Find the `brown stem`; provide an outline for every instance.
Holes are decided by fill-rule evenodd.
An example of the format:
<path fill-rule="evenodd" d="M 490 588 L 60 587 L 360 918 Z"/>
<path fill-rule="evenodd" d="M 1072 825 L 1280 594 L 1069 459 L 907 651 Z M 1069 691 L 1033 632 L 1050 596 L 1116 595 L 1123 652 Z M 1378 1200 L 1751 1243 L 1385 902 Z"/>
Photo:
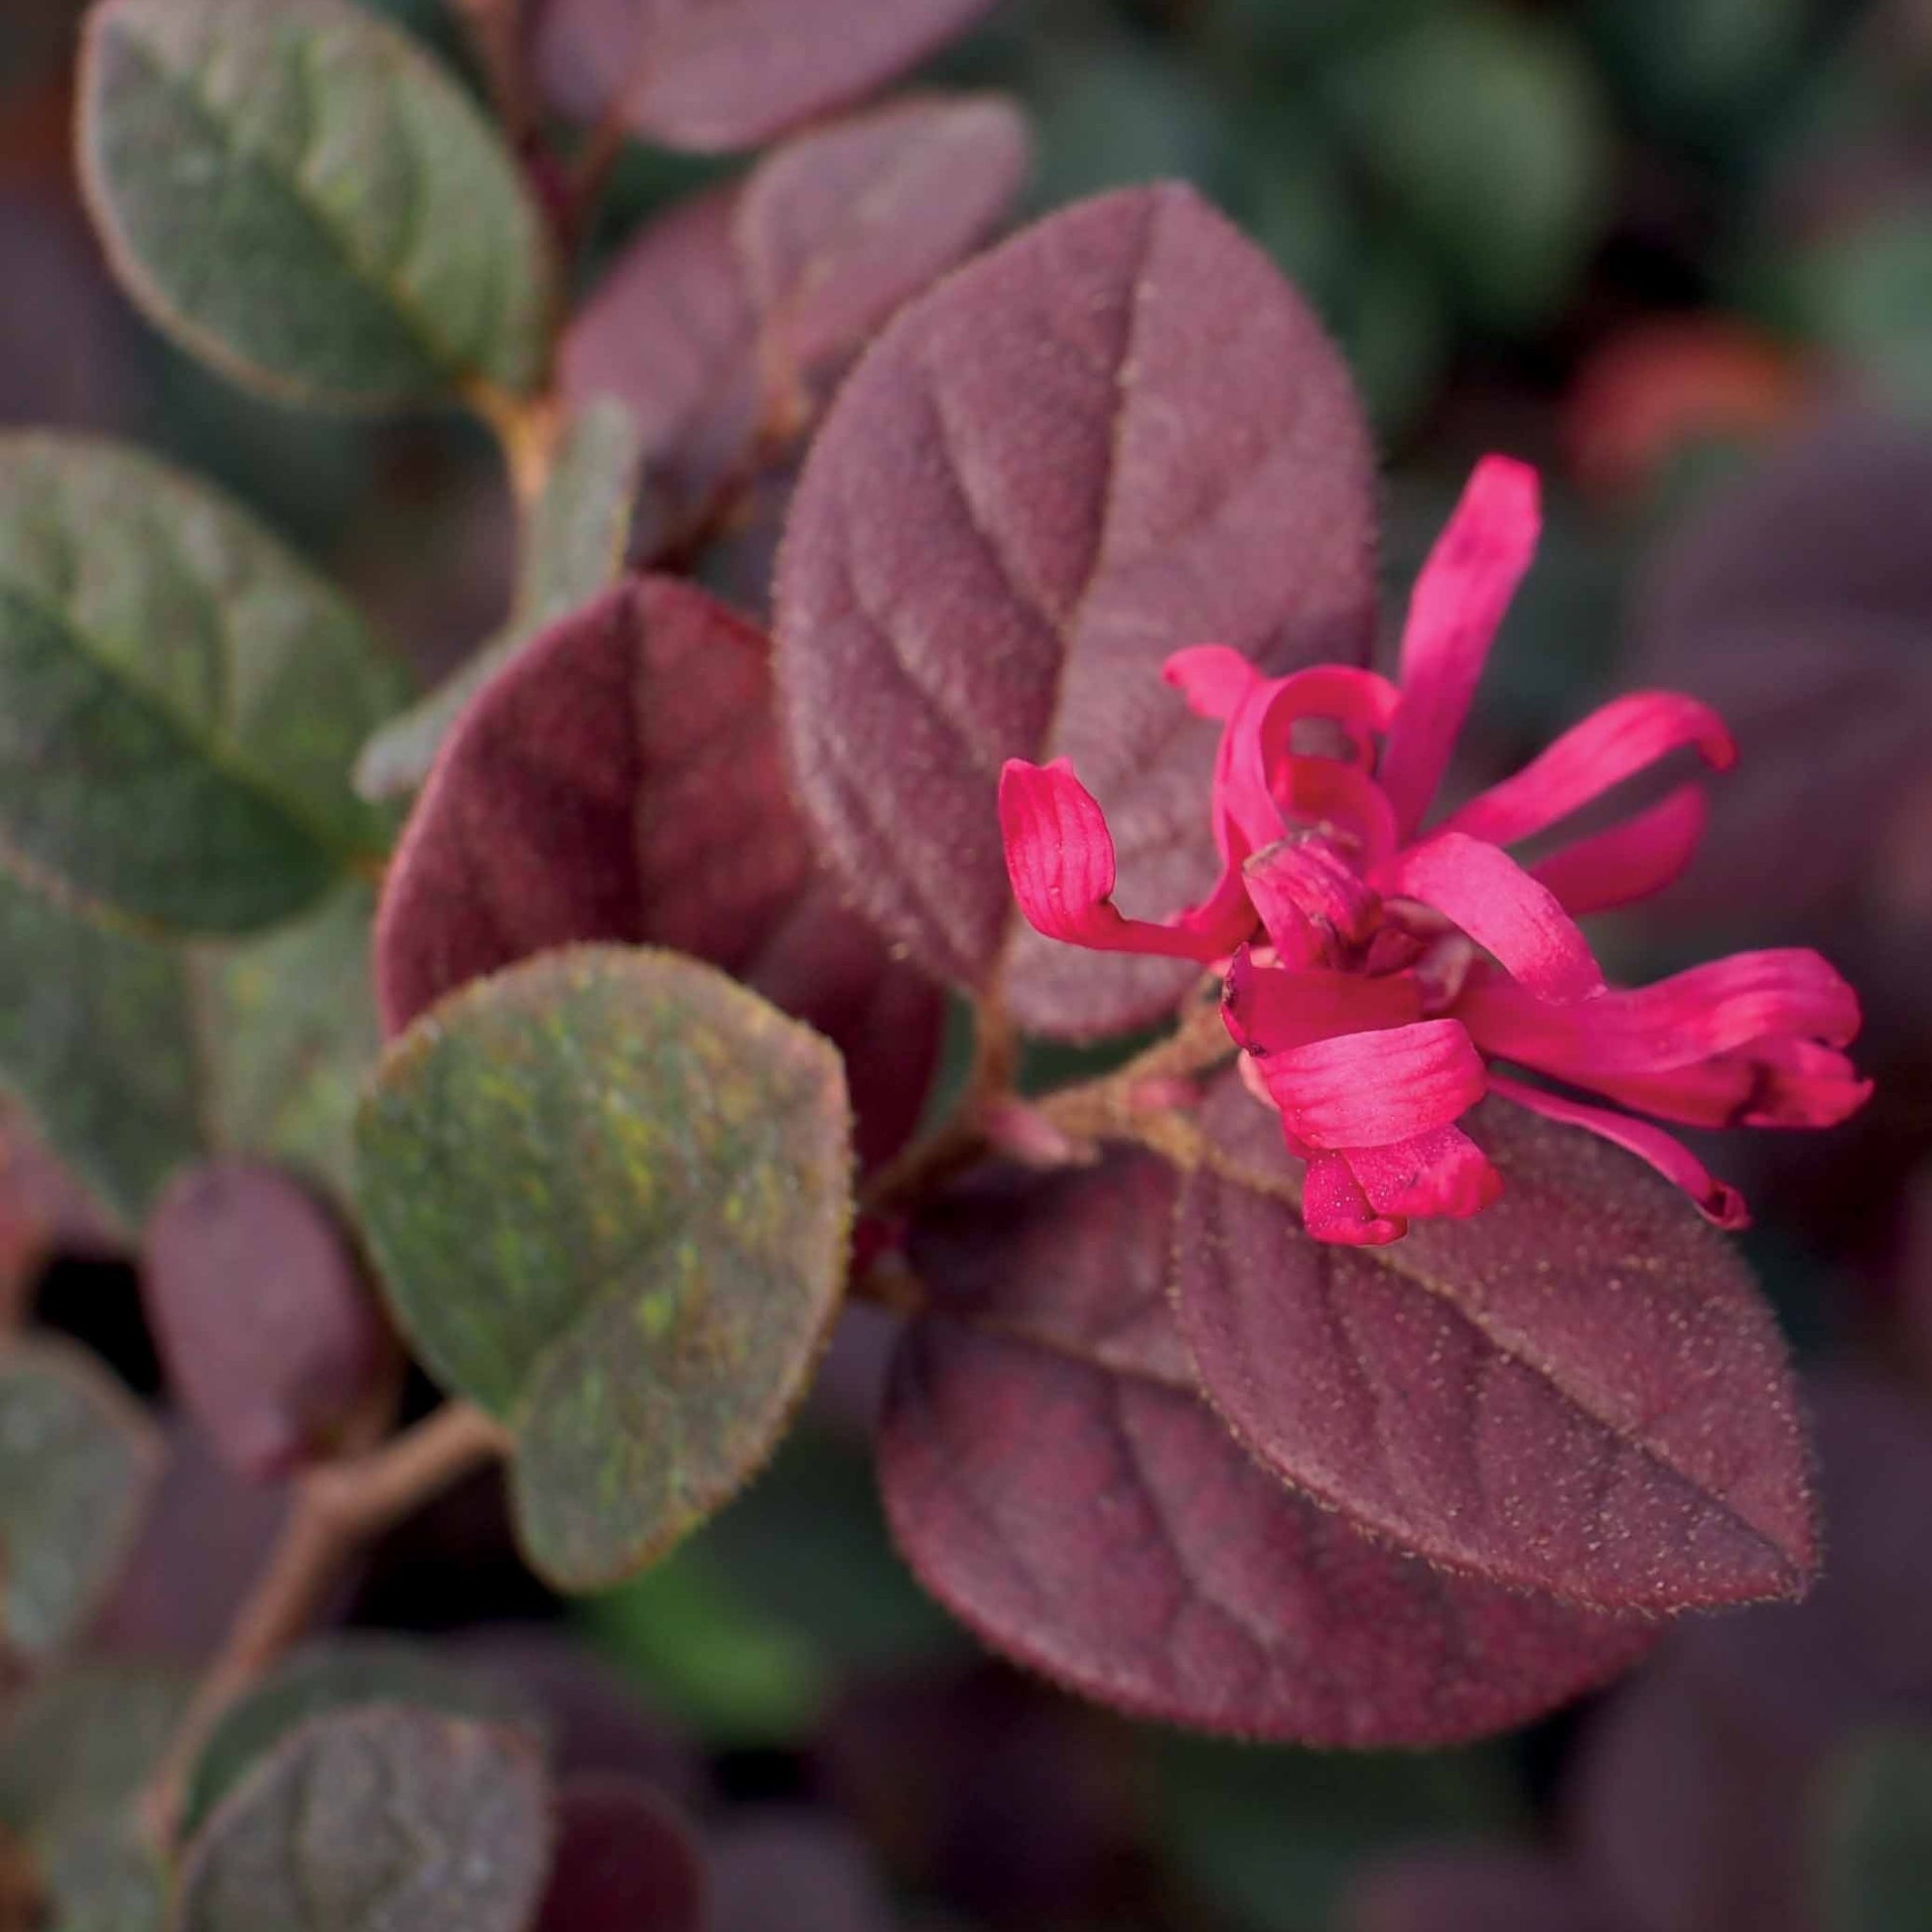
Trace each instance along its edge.
<path fill-rule="evenodd" d="M 549 479 L 563 425 L 562 403 L 551 393 L 522 397 L 480 380 L 469 386 L 465 397 L 474 411 L 485 422 L 497 440 L 518 509 L 527 513 L 541 497 Z"/>
<path fill-rule="evenodd" d="M 506 1451 L 512 1439 L 502 1426 L 468 1403 L 451 1402 L 379 1449 L 317 1466 L 297 1481 L 278 1542 L 231 1624 L 217 1657 L 198 1686 L 142 1799 L 142 1820 L 157 1846 L 173 1845 L 193 1764 L 222 1713 L 313 1625 L 347 1557 L 473 1469 Z"/>

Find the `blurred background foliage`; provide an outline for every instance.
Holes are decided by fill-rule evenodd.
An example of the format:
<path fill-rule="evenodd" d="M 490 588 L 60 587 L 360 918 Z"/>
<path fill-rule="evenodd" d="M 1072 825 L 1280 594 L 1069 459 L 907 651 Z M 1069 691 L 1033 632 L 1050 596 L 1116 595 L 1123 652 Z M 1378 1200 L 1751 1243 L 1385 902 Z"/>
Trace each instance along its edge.
<path fill-rule="evenodd" d="M 1639 620 L 1641 587 L 1686 566 L 1707 509 L 1847 411 L 1923 450 L 1932 428 L 1932 11 L 1912 0 L 1011 0 L 930 77 L 1018 94 L 1038 130 L 1034 209 L 1119 183 L 1184 176 L 1240 220 L 1304 290 L 1348 351 L 1383 439 L 1389 583 L 1405 584 L 1476 453 L 1504 447 L 1542 465 L 1551 485 L 1550 533 L 1484 684 L 1475 758 L 1501 768 L 1632 674 L 1692 682 L 1690 658 Z M 828 1807 L 857 1829 L 926 1925 L 1056 1932 L 1582 1927 L 1763 1932 L 1733 1879 L 1647 1882 L 1605 1855 L 1583 1877 L 1546 1850 L 1578 1813 L 1579 1744 L 1602 1714 L 1572 1715 L 1475 1753 L 1349 1761 L 1176 1740 L 1072 1705 L 987 1661 L 919 1595 L 888 1547 L 862 1445 L 884 1347 L 864 1319 L 842 1332 L 807 1428 L 744 1499 L 659 1570 L 575 1611 L 588 1638 L 685 1738 L 717 1802 Z M 226 387 L 148 331 L 107 281 L 70 176 L 70 0 L 5 0 L 0 23 L 0 421 L 112 430 L 228 485 L 336 575 L 426 675 L 446 667 L 494 627 L 509 594 L 513 520 L 483 432 L 456 419 L 369 423 L 287 412 Z M 1896 1383 L 1916 1379 L 1916 1429 L 1932 1433 L 1932 1029 L 1917 938 L 1931 935 L 1932 595 L 1922 554 L 1891 705 L 1917 703 L 1927 728 L 1870 836 L 1897 841 L 1896 890 L 1849 910 L 1763 889 L 1740 908 L 1689 897 L 1609 946 L 1627 970 L 1677 963 L 1704 928 L 1820 943 L 1876 990 L 1869 1046 L 1881 1098 L 1860 1129 L 1807 1149 L 1722 1155 L 1763 1207 L 1752 1253 L 1807 1356 L 1862 1354 Z M 1752 1802 L 1790 1841 L 1825 1846 L 1816 1892 L 1790 1903 L 1789 1923 L 1861 1932 L 1931 1924 L 1932 1582 L 1907 1665 L 1817 1729 L 1818 1790 Z M 357 1595 L 358 1619 L 422 1629 L 562 1612 L 510 1564 L 493 1500 L 463 1492 L 380 1551 Z M 43 1317 L 86 1334 L 140 1389 L 156 1386 L 127 1282 L 110 1264 L 68 1259 L 40 1289 Z M 585 275 L 646 215 L 719 170 L 635 148 L 622 158 Z M 362 0 L 471 72 L 439 0 Z M 1688 1806 L 1730 1786 L 1680 1736 L 1649 1762 Z M 1391 1849 L 1444 1838 L 1519 1847 L 1458 1864 L 1379 1866 Z M 1919 529 L 1873 486 L 1868 521 L 1906 547 Z M 1771 789 L 1804 797 L 1803 736 Z M 1932 1451 L 1915 1520 L 1932 1522 Z"/>

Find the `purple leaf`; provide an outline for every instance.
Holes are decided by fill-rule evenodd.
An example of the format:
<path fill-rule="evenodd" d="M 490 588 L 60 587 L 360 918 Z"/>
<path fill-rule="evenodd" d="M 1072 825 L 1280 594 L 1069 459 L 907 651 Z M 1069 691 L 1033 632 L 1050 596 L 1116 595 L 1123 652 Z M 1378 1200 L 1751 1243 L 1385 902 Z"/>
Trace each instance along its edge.
<path fill-rule="evenodd" d="M 268 1163 L 229 1159 L 186 1171 L 168 1187 L 147 1224 L 143 1242 L 143 1295 L 173 1389 L 229 1466 L 257 1481 L 272 1480 L 340 1448 L 345 1431 L 390 1397 L 400 1377 L 401 1357 L 345 1232 L 335 1216 L 288 1173 Z"/>
<path fill-rule="evenodd" d="M 1247 1138 L 1271 1117 L 1230 1076 L 1208 1102 L 1203 1125 L 1224 1130 L 1232 1173 L 1204 1166 L 1185 1183 L 1176 1225 L 1177 1315 L 1210 1400 L 1255 1455 L 1283 1479 L 1371 1532 L 1453 1569 L 1605 1608 L 1663 1610 L 1801 1593 L 1818 1561 L 1802 1435 L 1777 1327 L 1733 1250 L 1667 1184 L 1609 1145 L 1491 1102 L 1473 1118 L 1475 1134 L 1506 1177 L 1502 1199 L 1467 1221 L 1425 1221 L 1389 1248 L 1339 1248 L 1307 1237 L 1280 1148 L 1259 1164 Z"/>
<path fill-rule="evenodd" d="M 595 939 L 662 945 L 712 961 L 830 1036 L 846 1053 L 863 1154 L 879 1160 L 898 1146 L 916 1122 L 938 1042 L 941 997 L 918 973 L 897 962 L 814 860 L 804 828 L 790 805 L 770 719 L 765 639 L 700 589 L 665 578 L 626 583 L 550 629 L 479 695 L 444 746 L 392 865 L 376 924 L 376 977 L 385 1026 L 395 1032 L 451 989 L 545 949 Z"/>
<path fill-rule="evenodd" d="M 1616 1932 L 1613 1924 L 1587 1895 L 1579 1879 L 1553 1856 L 1506 1846 L 1472 1845 L 1437 1848 L 1401 1855 L 1371 1867 L 1354 1881 L 1339 1915 L 1340 1932 Z"/>
<path fill-rule="evenodd" d="M 925 1584 L 989 1642 L 1034 1669 L 1128 1713 L 1235 1734 L 1352 1747 L 1448 1743 L 1519 1724 L 1614 1673 L 1650 1645 L 1650 1628 L 1449 1576 L 1377 1545 L 1250 1461 L 1199 1396 L 1165 1295 L 1167 1236 L 1179 1181 L 1150 1155 L 1116 1155 L 1096 1169 L 1030 1181 L 997 1176 L 955 1192 L 915 1228 L 909 1255 L 934 1300 L 904 1339 L 881 1434 L 881 1472 L 893 1530 Z"/>
<path fill-rule="evenodd" d="M 984 256 L 903 310 L 857 366 L 818 435 L 793 501 L 777 582 L 780 704 L 802 803 L 879 922 L 937 974 L 981 990 L 1012 950 L 1004 987 L 1021 1022 L 1036 1032 L 1094 1035 L 1152 1018 L 1171 1005 L 1183 978 L 1169 961 L 1083 955 L 1015 928 L 995 805 L 1005 759 L 1067 755 L 1106 807 L 1121 848 L 1121 899 L 1130 912 L 1161 912 L 1197 896 L 1212 875 L 1205 806 L 1213 733 L 1158 677 L 1169 651 L 1210 638 L 1238 646 L 1272 669 L 1364 655 L 1372 630 L 1370 451 L 1348 375 L 1310 311 L 1258 251 L 1185 188 L 1131 189 L 1071 207 Z"/>
<path fill-rule="evenodd" d="M 689 1829 L 669 1804 L 646 1786 L 621 1778 L 581 1778 L 565 1784 L 555 1796 L 556 1836 L 548 1890 L 535 1923 L 535 1932 L 700 1932 L 705 1923 L 705 1876 L 699 1851 Z"/>
<path fill-rule="evenodd" d="M 548 0 L 540 49 L 543 75 L 554 97 L 570 111 L 589 117 L 624 88 L 625 120 L 634 132 L 656 145 L 698 152 L 721 152 L 758 146 L 790 127 L 864 96 L 933 53 L 990 9 L 990 0 Z"/>
<path fill-rule="evenodd" d="M 709 1932 L 768 1932 L 780 1925 L 788 1932 L 892 1932 L 894 1920 L 862 1849 L 849 1833 L 811 1813 L 773 1808 L 762 1815 L 754 1814 L 717 1835 L 713 1847 L 713 1909 Z"/>

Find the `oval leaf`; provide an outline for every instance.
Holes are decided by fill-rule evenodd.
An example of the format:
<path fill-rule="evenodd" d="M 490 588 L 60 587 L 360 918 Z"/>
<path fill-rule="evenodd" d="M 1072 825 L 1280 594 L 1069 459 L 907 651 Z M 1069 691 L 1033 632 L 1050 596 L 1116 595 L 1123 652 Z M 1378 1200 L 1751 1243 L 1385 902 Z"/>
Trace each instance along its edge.
<path fill-rule="evenodd" d="M 304 403 L 376 404 L 436 400 L 479 381 L 520 392 L 542 375 L 549 292 L 542 224 L 510 155 L 464 91 L 405 36 L 344 0 L 101 0 L 88 21 L 80 79 L 80 162 L 90 207 L 121 280 L 158 326 L 237 379 Z"/>
<path fill-rule="evenodd" d="M 159 1469 L 159 1449 L 151 1427 L 120 1385 L 84 1351 L 58 1341 L 13 1342 L 0 1351 L 0 1650 L 37 1663 L 76 1636 L 133 1548 Z"/>
<path fill-rule="evenodd" d="M 635 132 L 656 145 L 699 152 L 718 152 L 757 146 L 788 128 L 871 92 L 959 34 L 994 3 L 989 0 L 719 0 L 695 8 L 662 0 L 552 0 L 544 11 L 542 57 L 550 88 L 570 110 L 591 116 L 622 87 L 627 122 Z"/>
<path fill-rule="evenodd" d="M 846 1053 L 864 1156 L 875 1161 L 897 1149 L 916 1124 L 937 1049 L 942 1017 L 939 990 L 892 956 L 817 864 L 788 796 L 771 717 L 765 639 L 701 590 L 669 579 L 645 578 L 610 594 L 538 639 L 470 709 L 421 798 L 390 872 L 378 920 L 375 973 L 386 1022 L 398 1030 L 449 990 L 546 948 L 593 939 L 660 943 L 711 961 L 825 1033 Z"/>
<path fill-rule="evenodd" d="M 1114 1155 L 1097 1169 L 1031 1181 L 1000 1177 L 960 1190 L 915 1228 L 910 1259 L 935 1295 L 900 1348 L 882 1428 L 881 1470 L 892 1527 L 923 1582 L 989 1642 L 1032 1668 L 1126 1712 L 1226 1733 L 1348 1747 L 1449 1743 L 1522 1723 L 1624 1667 L 1654 1641 L 1647 1627 L 1457 1580 L 1372 1542 L 1248 1459 L 1198 1395 L 1163 1283 L 1177 1177 L 1151 1155 Z"/>
<path fill-rule="evenodd" d="M 420 1710 L 381 1706 L 322 1716 L 295 1729 L 216 1810 L 191 1848 L 182 1869 L 176 1921 L 180 1932 L 255 1932 L 266 1925 L 300 1925 L 321 1932 L 523 1932 L 542 1892 L 549 1850 L 546 1784 L 540 1753 L 523 1733 Z"/>
<path fill-rule="evenodd" d="M 519 1435 L 512 1484 L 522 1538 L 534 1565 L 560 1587 L 587 1588 L 615 1581 L 660 1554 L 728 1497 L 766 1456 L 800 1395 L 839 1303 L 850 1220 L 850 1119 L 838 1054 L 825 1040 L 711 969 L 665 952 L 588 946 L 544 955 L 470 988 L 432 1010 L 390 1050 L 358 1123 L 358 1196 L 398 1318 L 437 1377 L 507 1420 Z"/>
<path fill-rule="evenodd" d="M 1208 1397 L 1258 1460 L 1307 1494 L 1374 1534 L 1458 1571 L 1607 1608 L 1664 1610 L 1801 1593 L 1818 1561 L 1804 1446 L 1785 1352 L 1773 1319 L 1731 1247 L 1635 1160 L 1597 1140 L 1492 1102 L 1473 1117 L 1473 1130 L 1506 1179 L 1502 1199 L 1467 1221 L 1424 1221 L 1391 1247 L 1350 1249 L 1314 1242 L 1304 1233 L 1274 1120 L 1230 1077 L 1212 1098 L 1204 1124 L 1221 1130 L 1232 1173 L 1204 1165 L 1186 1182 L 1174 1229 L 1177 1317 Z M 1255 1123 L 1271 1145 L 1253 1165 Z"/>
<path fill-rule="evenodd" d="M 74 894 L 181 931 L 233 932 L 264 925 L 317 899 L 347 862 L 383 849 L 382 824 L 345 784 L 355 746 L 395 702 L 401 684 L 346 602 L 225 497 L 133 451 L 90 440 L 29 433 L 0 437 L 0 846 Z"/>
<path fill-rule="evenodd" d="M 574 1779 L 559 1790 L 556 1803 L 557 1840 L 550 1885 L 536 1923 L 536 1932 L 701 1932 L 705 1924 L 705 1874 L 700 1852 L 688 1826 L 663 1798 L 646 1786 L 625 1779 L 601 1777 Z"/>
<path fill-rule="evenodd" d="M 143 1235 L 143 1299 L 175 1392 L 233 1468 L 260 1481 L 285 1475 L 304 1461 L 339 1450 L 344 1431 L 396 1388 L 402 1364 L 341 1223 L 289 1174 L 266 1163 L 231 1161 L 201 1166 L 178 1176 L 158 1205 Z"/>
<path fill-rule="evenodd" d="M 1188 715 L 1158 672 L 1169 651 L 1211 637 L 1242 648 L 1271 669 L 1363 655 L 1373 632 L 1370 450 L 1348 376 L 1309 310 L 1254 247 L 1184 188 L 1163 186 L 1089 201 L 1035 226 L 906 308 L 861 360 L 818 435 L 793 501 L 777 582 L 780 708 L 804 806 L 865 905 L 934 972 L 977 990 L 992 983 L 1016 924 L 995 808 L 1002 760 L 1067 755 L 1104 804 L 1121 846 L 1123 903 L 1156 914 L 1197 897 L 1213 876 L 1205 801 L 1214 732 Z M 1099 1035 L 1158 1016 L 1186 981 L 1172 961 L 1082 955 L 1025 932 L 1013 941 L 1005 989 L 1021 1022 L 1038 1032 Z"/>

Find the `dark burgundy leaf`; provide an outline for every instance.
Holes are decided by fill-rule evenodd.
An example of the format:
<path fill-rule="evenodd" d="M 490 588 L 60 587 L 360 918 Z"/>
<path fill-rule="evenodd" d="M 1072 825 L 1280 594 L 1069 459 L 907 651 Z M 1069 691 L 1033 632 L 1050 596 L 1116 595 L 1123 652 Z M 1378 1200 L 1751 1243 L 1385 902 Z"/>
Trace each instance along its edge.
<path fill-rule="evenodd" d="M 891 1932 L 894 1924 L 881 1887 L 857 1842 L 847 1832 L 808 1812 L 776 1809 L 742 1819 L 713 1837 L 712 1908 L 709 1932 Z"/>
<path fill-rule="evenodd" d="M 391 867 L 376 925 L 376 976 L 384 1023 L 393 1033 L 449 990 L 541 950 L 594 939 L 662 945 L 712 961 L 830 1036 L 846 1053 L 863 1154 L 878 1160 L 899 1145 L 917 1120 L 938 1041 L 941 996 L 911 968 L 898 964 L 816 862 L 787 794 L 770 715 L 765 639 L 697 587 L 656 577 L 624 584 L 551 629 L 481 693 L 444 746 Z"/>
<path fill-rule="evenodd" d="M 385 1400 L 400 1378 L 401 1356 L 340 1221 L 288 1173 L 270 1164 L 236 1159 L 211 1163 L 184 1172 L 163 1194 L 143 1234 L 143 1294 L 173 1389 L 231 1467 L 256 1480 L 270 1480 L 340 1448 L 345 1431 Z"/>
<path fill-rule="evenodd" d="M 1352 1886 L 1338 1920 L 1342 1932 L 1616 1932 L 1613 1924 L 1586 1893 L 1581 1880 L 1553 1856 L 1504 1846 L 1471 1845 L 1417 1851 L 1368 1869 Z"/>
<path fill-rule="evenodd" d="M 1097 1169 L 1031 1181 L 999 1175 L 950 1195 L 914 1231 L 910 1255 L 934 1302 L 903 1342 L 880 1439 L 883 1483 L 895 1535 L 929 1587 L 991 1643 L 1033 1668 L 1127 1712 L 1230 1733 L 1343 1746 L 1445 1743 L 1519 1724 L 1622 1668 L 1653 1641 L 1650 1628 L 1449 1576 L 1377 1545 L 1251 1462 L 1200 1398 L 1164 1291 L 1169 1226 L 1179 1183 L 1160 1160 L 1118 1154 Z"/>
<path fill-rule="evenodd" d="M 1800 1593 L 1818 1560 L 1803 1442 L 1778 1329 L 1735 1253 L 1670 1186 L 1609 1145 L 1492 1101 L 1473 1118 L 1473 1130 L 1506 1177 L 1503 1198 L 1468 1221 L 1419 1221 L 1403 1241 L 1375 1250 L 1322 1245 L 1305 1235 L 1280 1145 L 1258 1165 L 1248 1137 L 1270 1117 L 1230 1075 L 1212 1097 L 1203 1124 L 1226 1132 L 1235 1165 L 1227 1173 L 1204 1166 L 1186 1182 L 1175 1229 L 1178 1319 L 1210 1399 L 1258 1459 L 1311 1496 L 1376 1534 L 1451 1568 L 1611 1609 L 1670 1609 Z"/>
<path fill-rule="evenodd" d="M 556 1833 L 548 1890 L 535 1923 L 535 1932 L 701 1932 L 705 1922 L 705 1875 L 699 1851 L 688 1827 L 666 1801 L 643 1785 L 618 1778 L 585 1778 L 564 1784 L 555 1799 Z"/>
<path fill-rule="evenodd" d="M 867 94 L 937 50 L 990 8 L 989 0 L 547 0 L 540 51 L 546 82 L 561 105 L 588 118 L 622 90 L 629 127 L 656 145 L 702 153 L 755 147 L 790 127 Z"/>
<path fill-rule="evenodd" d="M 1195 896 L 1212 876 L 1205 804 L 1213 735 L 1157 675 L 1169 651 L 1209 638 L 1234 644 L 1273 669 L 1364 654 L 1372 633 L 1371 456 L 1349 377 L 1311 313 L 1260 252 L 1183 187 L 1166 186 L 1101 197 L 1035 225 L 905 308 L 863 358 L 826 419 L 795 494 L 777 579 L 780 702 L 803 804 L 878 920 L 936 973 L 984 989 L 1013 944 L 1004 990 L 1029 1029 L 1075 1035 L 1115 1031 L 1163 1012 L 1186 978 L 1171 961 L 1083 954 L 1015 930 L 994 797 L 1003 759 L 1067 755 L 1104 804 L 1120 846 L 1122 900 L 1132 912 L 1160 913 Z"/>

